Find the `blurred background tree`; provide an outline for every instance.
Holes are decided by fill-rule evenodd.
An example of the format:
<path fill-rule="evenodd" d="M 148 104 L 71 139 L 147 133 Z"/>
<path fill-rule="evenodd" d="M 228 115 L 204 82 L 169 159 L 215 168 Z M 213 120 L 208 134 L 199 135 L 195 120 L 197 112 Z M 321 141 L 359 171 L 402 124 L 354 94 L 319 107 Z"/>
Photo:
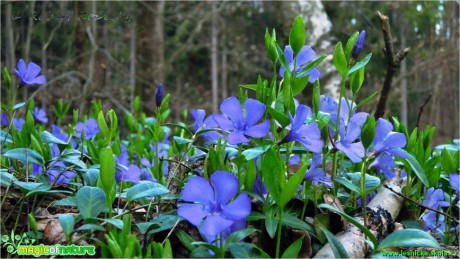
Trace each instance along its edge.
<path fill-rule="evenodd" d="M 40 64 L 49 82 L 43 87 L 28 87 L 20 98 L 36 98 L 36 104 L 46 109 L 52 119 L 51 106 L 60 98 L 72 103 L 72 107 L 87 111 L 95 99 L 103 99 L 104 109 L 115 108 L 120 114 L 131 111 L 134 95 L 141 95 L 144 111 L 153 116 L 154 94 L 159 83 L 164 83 L 166 91 L 172 94 L 172 119 L 181 120 L 184 109 L 203 108 L 211 112 L 216 110 L 219 102 L 229 96 L 238 94 L 239 84 L 256 82 L 258 73 L 264 78 L 271 78 L 271 65 L 265 53 L 264 34 L 266 28 L 275 29 L 281 46 L 286 45 L 290 26 L 297 15 L 302 15 L 306 23 L 307 41 L 319 55 L 332 53 L 335 43 L 339 40 L 344 43 L 352 33 L 366 29 L 367 37 L 363 53 L 374 52 L 366 73 L 366 79 L 358 100 L 381 89 L 385 72 L 384 43 L 376 10 L 389 16 L 395 49 L 410 47 L 411 51 L 402 64 L 394 82 L 385 117 L 398 116 L 410 129 L 428 124 L 436 126 L 435 144 L 439 144 L 448 139 L 459 138 L 459 1 L 370 2 L 302 0 L 285 2 L 279 1 L 273 2 L 255 0 L 223 2 L 203 1 L 190 2 L 160 1 L 111 2 L 33 1 L 23 2 L 1 1 L 2 65 L 13 71 L 19 57 Z M 320 66 L 322 93 L 337 95 L 338 73 L 332 68 L 330 55 Z M 302 97 L 303 102 L 310 103 L 311 87 L 307 87 Z M 378 99 L 365 108 L 372 114 Z M 427 102 L 419 120 L 418 114 L 425 101 Z"/>

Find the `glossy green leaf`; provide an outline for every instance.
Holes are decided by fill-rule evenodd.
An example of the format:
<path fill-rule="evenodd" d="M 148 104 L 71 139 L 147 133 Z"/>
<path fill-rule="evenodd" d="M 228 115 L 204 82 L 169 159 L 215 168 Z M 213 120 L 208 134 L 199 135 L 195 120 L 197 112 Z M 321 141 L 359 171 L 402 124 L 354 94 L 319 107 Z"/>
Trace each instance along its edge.
<path fill-rule="evenodd" d="M 353 95 L 354 95 L 358 92 L 362 85 L 364 80 L 364 71 L 365 67 L 363 67 L 351 74 L 351 78 L 350 83 Z"/>
<path fill-rule="evenodd" d="M 4 131 L 0 130 L 0 143 L 6 142 L 7 143 L 13 143 L 11 135 Z"/>
<path fill-rule="evenodd" d="M 105 231 L 104 227 L 100 226 L 101 225 L 91 224 L 85 224 L 76 229 L 76 231 L 84 231 L 88 230 L 93 231 Z"/>
<path fill-rule="evenodd" d="M 283 52 L 278 44 L 278 43 L 275 42 L 275 49 L 276 51 L 281 64 L 285 69 L 286 70 L 290 71 L 289 64 L 285 56 L 284 57 L 284 52 Z"/>
<path fill-rule="evenodd" d="M 289 214 L 284 214 L 282 219 L 283 221 L 283 225 L 288 226 L 295 229 L 304 230 L 310 233 L 314 233 L 313 227 L 308 224 L 304 221 L 296 217 Z M 276 222 L 278 221 L 277 219 Z"/>
<path fill-rule="evenodd" d="M 265 34 L 265 41 L 266 51 L 269 58 L 272 63 L 274 63 L 277 61 L 278 57 L 278 56 L 275 45 L 274 44 L 276 41 L 276 37 L 274 29 L 273 32 L 273 36 L 270 35 L 267 27 Z"/>
<path fill-rule="evenodd" d="M 265 153 L 270 147 L 269 145 L 264 145 L 266 146 L 261 146 L 244 150 L 242 153 L 247 161 L 249 161 Z"/>
<path fill-rule="evenodd" d="M 381 250 L 386 248 L 399 247 L 429 247 L 436 248 L 440 249 L 441 248 L 438 242 L 431 235 L 424 231 L 416 229 L 404 229 L 392 233 L 389 235 L 379 244 L 378 249 Z"/>
<path fill-rule="evenodd" d="M 306 172 L 307 166 L 305 163 L 298 171 L 298 172 L 291 176 L 286 185 L 282 191 L 278 204 L 281 208 L 284 208 L 287 203 L 293 198 L 295 194 L 298 190 L 298 186 L 300 185 L 303 180 L 304 176 Z"/>
<path fill-rule="evenodd" d="M 319 80 L 316 80 L 314 83 L 313 93 L 312 97 L 313 109 L 316 116 L 318 115 L 320 104 L 320 85 Z"/>
<path fill-rule="evenodd" d="M 101 134 L 107 139 L 111 138 L 110 137 L 110 131 L 109 129 L 103 113 L 104 112 L 100 111 L 97 118 L 98 125 L 100 129 Z"/>
<path fill-rule="evenodd" d="M 267 108 L 268 113 L 277 121 L 278 121 L 283 128 L 290 124 L 290 120 L 288 116 L 287 116 L 283 113 L 276 110 L 269 106 L 266 106 Z"/>
<path fill-rule="evenodd" d="M 336 68 L 342 76 L 343 77 L 345 77 L 347 74 L 347 63 L 341 42 L 338 42 L 335 48 L 333 56 L 333 63 Z"/>
<path fill-rule="evenodd" d="M 406 153 L 406 157 L 405 160 L 411 167 L 416 175 L 425 186 L 429 187 L 429 183 L 425 173 L 423 169 L 417 160 L 414 156 L 401 149 L 398 150 L 401 152 Z"/>
<path fill-rule="evenodd" d="M 359 102 L 355 108 L 356 111 L 359 107 L 360 107 L 368 103 L 374 99 L 378 94 L 378 92 L 375 92 L 373 93 L 369 96 L 360 102 Z"/>
<path fill-rule="evenodd" d="M 306 38 L 306 34 L 305 30 L 304 23 L 302 16 L 299 15 L 294 22 L 289 35 L 289 44 L 291 47 L 295 57 L 299 53 L 305 43 Z"/>
<path fill-rule="evenodd" d="M 6 152 L 6 153 L 2 155 L 9 158 L 18 160 L 22 162 L 26 162 L 44 166 L 44 162 L 42 156 L 38 154 L 34 151 L 30 149 L 24 148 L 16 148 L 18 149 L 13 149 Z"/>
<path fill-rule="evenodd" d="M 350 60 L 351 55 L 357 40 L 359 36 L 359 32 L 355 32 L 348 40 L 345 49 L 345 54 L 347 62 L 349 60 Z"/>
<path fill-rule="evenodd" d="M 305 76 L 300 78 L 296 77 L 293 78 L 292 83 L 292 95 L 295 96 L 299 94 L 304 90 L 308 83 L 309 78 L 309 74 L 308 74 Z"/>
<path fill-rule="evenodd" d="M 109 194 L 116 182 L 115 178 L 116 168 L 115 158 L 114 157 L 113 152 L 110 146 L 108 146 L 101 149 L 99 154 L 100 166 L 99 183 L 103 189 L 106 195 L 110 195 Z"/>
<path fill-rule="evenodd" d="M 330 205 L 326 204 L 321 204 L 317 206 L 319 207 L 317 208 L 323 208 L 328 209 L 334 212 L 339 214 L 343 217 L 347 219 L 348 221 L 354 225 L 359 229 L 367 236 L 374 246 L 374 247 L 378 247 L 378 242 L 374 235 L 369 231 L 369 229 L 360 223 L 355 219 L 342 211 Z"/>
<path fill-rule="evenodd" d="M 107 218 L 100 218 L 98 219 L 104 222 L 106 222 L 112 225 L 121 230 L 122 230 L 124 225 L 123 221 L 119 219 Z"/>
<path fill-rule="evenodd" d="M 11 78 L 7 68 L 5 66 L 3 69 L 3 78 L 6 89 L 11 89 Z"/>
<path fill-rule="evenodd" d="M 43 143 L 47 143 L 56 144 L 66 145 L 67 143 L 59 139 L 52 134 L 46 131 L 43 131 L 41 135 L 41 140 Z"/>
<path fill-rule="evenodd" d="M 173 138 L 176 143 L 180 145 L 191 143 L 194 142 L 190 139 L 182 138 L 183 137 L 174 136 Z"/>
<path fill-rule="evenodd" d="M 302 237 L 298 239 L 287 248 L 282 255 L 281 259 L 282 258 L 296 258 L 302 246 L 302 242 L 304 237 L 303 235 Z"/>
<path fill-rule="evenodd" d="M 229 248 L 230 252 L 234 258 L 269 258 L 271 257 L 262 250 L 252 243 L 239 242 L 237 243 L 230 243 Z"/>
<path fill-rule="evenodd" d="M 8 172 L 8 169 L 0 169 L 0 185 L 9 186 L 14 182 L 18 180 L 14 177 L 14 175 Z"/>
<path fill-rule="evenodd" d="M 231 243 L 235 243 L 239 242 L 248 236 L 259 230 L 252 228 L 245 228 L 247 229 L 243 229 L 236 231 L 225 238 L 224 248 L 227 248 Z"/>
<path fill-rule="evenodd" d="M 77 193 L 75 197 L 78 208 L 83 218 L 84 219 L 88 218 L 97 217 L 102 210 L 104 209 L 106 200 L 106 195 L 102 189 L 95 187 L 83 186 L 85 187 L 80 188 Z"/>
<path fill-rule="evenodd" d="M 325 228 L 324 227 L 320 227 L 321 231 L 322 230 L 326 237 L 333 253 L 336 258 L 350 258 L 350 257 L 342 244 L 337 238 L 337 237 Z"/>
<path fill-rule="evenodd" d="M 284 178 L 284 172 L 280 161 L 282 161 L 274 150 L 273 148 L 269 148 L 266 152 L 263 157 L 262 166 L 262 173 L 263 179 L 266 185 L 268 190 L 274 199 L 277 203 L 280 199 L 280 196 L 282 192 L 282 185 L 281 181 L 285 181 Z"/>
<path fill-rule="evenodd" d="M 25 102 L 20 102 L 22 103 L 18 103 L 13 106 L 13 110 L 18 109 L 22 107 L 27 103 Z"/>
<path fill-rule="evenodd" d="M 356 63 L 353 67 L 349 69 L 348 74 L 349 75 L 354 72 L 367 65 L 367 64 L 370 60 L 372 56 L 372 53 L 367 54 L 362 60 Z"/>
<path fill-rule="evenodd" d="M 145 197 L 152 197 L 152 198 L 156 196 L 165 194 L 169 192 L 169 189 L 162 185 L 157 183 L 155 183 L 148 181 L 140 181 L 140 182 L 127 190 L 127 200 L 128 202 L 132 202 L 134 200 Z"/>
<path fill-rule="evenodd" d="M 327 56 L 328 55 L 322 55 L 322 56 L 318 58 L 311 62 L 300 71 L 297 73 L 296 77 L 298 78 L 302 78 L 306 76 L 311 70 L 322 62 Z"/>
<path fill-rule="evenodd" d="M 58 217 L 60 223 L 62 227 L 64 234 L 68 237 L 70 236 L 74 229 L 75 221 L 74 217 L 72 215 L 68 214 L 59 214 Z"/>
<path fill-rule="evenodd" d="M 444 149 L 442 155 L 441 161 L 442 167 L 443 168 L 445 172 L 450 173 L 456 172 L 458 170 L 459 166 L 460 165 L 456 164 L 451 153 L 446 149 Z"/>
<path fill-rule="evenodd" d="M 274 216 L 272 215 L 267 215 L 265 219 L 265 227 L 268 234 L 272 239 L 274 238 L 276 233 L 278 222 L 278 220 L 275 220 Z"/>
<path fill-rule="evenodd" d="M 376 122 L 373 116 L 368 116 L 365 123 L 363 124 L 361 136 L 361 141 L 363 145 L 366 149 L 371 145 L 375 136 L 376 130 Z"/>

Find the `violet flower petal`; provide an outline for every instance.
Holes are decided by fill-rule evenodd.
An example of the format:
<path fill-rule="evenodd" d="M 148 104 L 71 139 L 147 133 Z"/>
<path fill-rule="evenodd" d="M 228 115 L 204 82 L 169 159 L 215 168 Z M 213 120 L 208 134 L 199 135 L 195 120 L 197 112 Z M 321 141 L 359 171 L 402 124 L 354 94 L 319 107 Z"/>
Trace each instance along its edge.
<path fill-rule="evenodd" d="M 228 172 L 224 171 L 217 171 L 212 174 L 210 178 L 214 188 L 215 196 L 217 204 L 221 204 L 224 205 L 228 203 L 230 199 L 234 197 L 238 191 L 238 179 L 232 174 Z"/>

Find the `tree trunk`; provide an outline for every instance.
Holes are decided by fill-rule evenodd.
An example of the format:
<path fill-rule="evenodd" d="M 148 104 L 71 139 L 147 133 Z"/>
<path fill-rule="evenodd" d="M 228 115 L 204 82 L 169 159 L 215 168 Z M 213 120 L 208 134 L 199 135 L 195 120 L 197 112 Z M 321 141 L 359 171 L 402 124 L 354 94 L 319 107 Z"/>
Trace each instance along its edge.
<path fill-rule="evenodd" d="M 136 75 L 136 43 L 137 45 L 136 36 L 136 21 L 134 21 L 130 29 L 130 35 L 131 39 L 130 40 L 130 77 L 129 81 L 130 91 L 130 102 L 131 112 L 135 112 L 133 110 L 133 106 L 135 95 Z"/>
<path fill-rule="evenodd" d="M 407 64 L 406 59 L 401 60 L 400 69 L 400 75 L 402 76 L 401 85 L 401 120 L 404 125 L 408 126 L 408 120 L 407 116 L 408 112 L 407 103 L 407 79 L 406 75 L 407 69 Z M 401 16 L 401 29 L 400 33 L 401 41 L 401 49 L 405 49 L 406 47 L 406 25 L 404 21 L 404 16 Z"/>
<path fill-rule="evenodd" d="M 148 2 L 142 2 L 139 18 L 137 22 L 138 26 L 138 45 L 137 62 L 139 69 L 137 69 L 138 75 L 136 76 L 143 80 L 138 80 L 136 85 L 135 94 L 140 96 L 142 101 L 142 109 L 150 112 L 154 112 L 155 102 L 154 104 L 156 87 L 164 80 L 163 66 L 164 60 L 164 38 L 163 34 L 164 30 L 163 22 L 164 10 L 164 1 L 150 1 Z"/>
<path fill-rule="evenodd" d="M 212 112 L 217 114 L 218 110 L 218 72 L 217 55 L 218 57 L 217 49 L 218 41 L 217 36 L 218 38 L 217 25 L 217 13 L 216 2 L 212 2 L 212 10 L 211 33 L 211 71 L 212 93 Z"/>
<path fill-rule="evenodd" d="M 8 2 L 10 3 L 6 3 L 5 22 L 5 27 L 7 38 L 6 36 L 7 59 L 7 63 L 6 61 L 9 70 L 12 70 L 15 66 L 16 59 L 15 54 L 15 50 L 14 35 L 12 21 L 12 2 Z M 15 77 L 13 76 L 11 77 L 12 81 L 12 85 L 15 85 Z"/>

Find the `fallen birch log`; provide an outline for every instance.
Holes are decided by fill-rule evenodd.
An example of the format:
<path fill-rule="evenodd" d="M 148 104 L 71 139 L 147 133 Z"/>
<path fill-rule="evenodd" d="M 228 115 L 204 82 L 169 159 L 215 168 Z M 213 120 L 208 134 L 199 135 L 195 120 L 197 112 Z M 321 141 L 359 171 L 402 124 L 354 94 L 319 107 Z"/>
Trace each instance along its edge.
<path fill-rule="evenodd" d="M 380 241 L 394 230 L 394 221 L 397 217 L 401 209 L 403 203 L 403 199 L 388 189 L 382 186 L 376 195 L 368 205 L 368 213 L 367 226 L 377 239 Z M 368 251 L 368 247 L 365 241 L 365 236 L 357 227 L 352 224 L 348 224 L 348 228 L 336 235 L 337 239 L 341 242 L 348 254 L 352 258 L 364 258 Z M 313 258 L 335 258 L 335 257 L 330 245 L 327 242 L 317 253 Z M 405 182 L 397 175 L 396 177 L 386 184 L 395 192 L 400 193 Z M 363 217 L 356 217 L 355 219 L 361 224 L 363 224 Z"/>

